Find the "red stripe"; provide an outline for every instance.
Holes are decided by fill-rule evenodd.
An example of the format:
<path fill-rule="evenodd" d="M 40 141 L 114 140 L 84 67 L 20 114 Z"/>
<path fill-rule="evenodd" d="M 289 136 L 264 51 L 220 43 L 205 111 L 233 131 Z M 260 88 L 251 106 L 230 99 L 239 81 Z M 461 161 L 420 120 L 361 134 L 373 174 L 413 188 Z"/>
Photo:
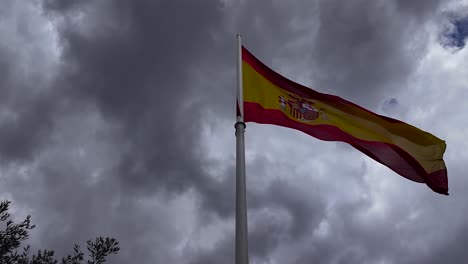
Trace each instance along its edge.
<path fill-rule="evenodd" d="M 377 114 L 360 106 L 346 100 L 340 97 L 332 95 L 321 93 L 311 89 L 307 87 L 297 83 L 290 80 L 277 73 L 264 64 L 249 52 L 246 48 L 242 47 L 242 59 L 260 74 L 275 85 L 300 96 L 305 98 L 318 100 L 325 101 L 332 101 L 341 103 L 345 105 L 349 105 L 355 107 L 393 123 L 404 123 L 399 120 Z"/>
<path fill-rule="evenodd" d="M 308 125 L 289 118 L 282 111 L 275 109 L 264 109 L 259 103 L 244 102 L 244 122 L 254 122 L 264 124 L 271 124 L 296 129 L 319 139 L 327 141 L 339 141 L 346 142 L 378 162 L 386 166 L 407 179 L 418 182 L 424 182 L 435 192 L 448 195 L 447 171 L 445 169 L 429 174 L 425 170 L 417 160 L 407 152 L 396 145 L 382 142 L 367 141 L 356 138 L 335 126 L 329 125 Z"/>

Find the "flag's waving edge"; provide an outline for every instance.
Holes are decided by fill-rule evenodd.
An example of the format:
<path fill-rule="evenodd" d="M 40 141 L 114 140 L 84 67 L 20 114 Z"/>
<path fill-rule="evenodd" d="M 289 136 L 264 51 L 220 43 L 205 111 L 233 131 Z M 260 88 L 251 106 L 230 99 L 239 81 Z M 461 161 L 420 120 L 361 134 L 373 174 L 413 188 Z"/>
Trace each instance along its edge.
<path fill-rule="evenodd" d="M 422 130 L 398 120 L 376 114 L 357 105 L 339 97 L 318 92 L 294 82 L 273 71 L 252 55 L 249 51 L 242 47 L 242 64 L 244 108 L 244 121 L 266 124 L 272 124 L 296 129 L 322 140 L 346 142 L 373 159 L 386 166 L 407 179 L 427 184 L 433 191 L 443 194 L 448 194 L 447 172 L 443 158 L 446 146 L 444 141 Z"/>

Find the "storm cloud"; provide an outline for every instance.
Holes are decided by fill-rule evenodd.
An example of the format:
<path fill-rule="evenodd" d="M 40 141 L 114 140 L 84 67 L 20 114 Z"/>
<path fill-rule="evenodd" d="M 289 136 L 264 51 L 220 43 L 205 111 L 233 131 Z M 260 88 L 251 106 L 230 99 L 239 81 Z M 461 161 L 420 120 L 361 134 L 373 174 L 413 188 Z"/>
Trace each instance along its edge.
<path fill-rule="evenodd" d="M 466 120 L 467 78 L 466 47 L 454 53 L 440 44 L 441 22 L 448 23 L 447 10 L 453 13 L 468 5 L 462 1 L 274 1 L 149 1 L 141 0 L 67 1 L 53 0 L 27 1 L 1 0 L 0 17 L 0 198 L 13 200 L 15 218 L 30 214 L 37 226 L 30 238 L 33 248 L 51 248 L 60 256 L 70 251 L 72 245 L 100 235 L 113 236 L 121 242 L 121 253 L 108 259 L 112 263 L 234 263 L 234 199 L 235 189 L 234 122 L 236 33 L 242 33 L 245 46 L 270 67 L 291 79 L 323 92 L 342 96 L 377 112 L 407 121 L 446 140 L 448 145 L 446 159 L 452 196 L 440 197 L 424 186 L 404 179 L 344 144 L 318 141 L 296 131 L 272 126 L 248 124 L 246 132 L 250 263 L 438 263 L 442 260 L 463 261 L 463 243 L 468 237 L 465 189 L 468 183 L 463 174 L 468 124 Z"/>

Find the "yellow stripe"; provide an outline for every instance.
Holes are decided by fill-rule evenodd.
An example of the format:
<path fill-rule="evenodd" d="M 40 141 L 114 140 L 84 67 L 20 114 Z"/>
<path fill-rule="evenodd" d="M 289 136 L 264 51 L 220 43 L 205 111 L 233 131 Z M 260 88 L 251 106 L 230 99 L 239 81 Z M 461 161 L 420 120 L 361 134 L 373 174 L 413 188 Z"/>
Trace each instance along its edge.
<path fill-rule="evenodd" d="M 398 146 L 413 156 L 423 167 L 429 173 L 437 171 L 445 167 L 442 157 L 445 150 L 445 142 L 432 135 L 413 126 L 403 123 L 393 123 L 373 114 L 352 105 L 337 101 L 328 100 L 326 101 L 310 100 L 302 98 L 275 85 L 253 69 L 249 64 L 243 61 L 243 75 L 244 101 L 258 103 L 265 109 L 274 109 L 282 111 L 290 118 L 296 121 L 311 125 L 325 124 L 335 126 L 354 137 L 362 140 L 388 143 L 393 144 Z M 306 120 L 291 112 L 291 105 L 279 103 L 282 96 L 286 101 L 301 101 L 305 102 L 306 108 L 318 110 L 318 118 L 313 120 Z"/>

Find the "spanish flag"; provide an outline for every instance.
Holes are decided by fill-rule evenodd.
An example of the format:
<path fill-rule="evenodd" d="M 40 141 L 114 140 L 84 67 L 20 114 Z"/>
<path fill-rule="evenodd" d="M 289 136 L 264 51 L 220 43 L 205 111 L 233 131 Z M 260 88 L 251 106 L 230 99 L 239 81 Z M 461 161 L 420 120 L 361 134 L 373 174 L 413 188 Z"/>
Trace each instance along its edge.
<path fill-rule="evenodd" d="M 431 134 L 398 120 L 379 115 L 337 96 L 320 93 L 287 79 L 269 68 L 256 58 L 246 49 L 242 47 L 243 116 L 245 122 L 254 122 L 264 124 L 272 124 L 296 129 L 321 140 L 346 142 L 371 158 L 384 165 L 405 178 L 416 182 L 425 183 L 435 192 L 448 195 L 448 189 L 447 172 L 443 157 L 446 147 L 445 142 Z"/>

